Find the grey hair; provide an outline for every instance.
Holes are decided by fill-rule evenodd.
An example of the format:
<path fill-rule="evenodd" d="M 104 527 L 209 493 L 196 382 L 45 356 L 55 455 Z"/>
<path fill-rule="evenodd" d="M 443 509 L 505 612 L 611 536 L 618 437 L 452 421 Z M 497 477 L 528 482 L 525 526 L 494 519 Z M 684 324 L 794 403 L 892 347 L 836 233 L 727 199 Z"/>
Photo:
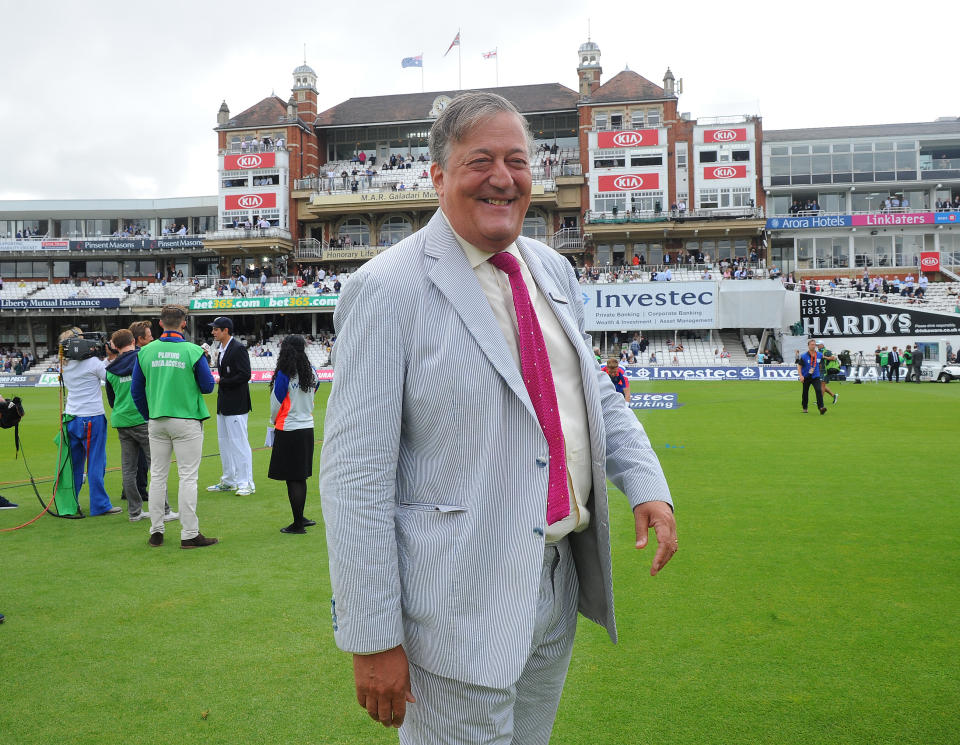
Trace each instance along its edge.
<path fill-rule="evenodd" d="M 460 142 L 475 128 L 490 118 L 504 112 L 514 114 L 520 121 L 527 143 L 528 156 L 533 157 L 533 136 L 527 120 L 511 102 L 498 94 L 487 92 L 467 92 L 459 95 L 449 103 L 431 127 L 429 135 L 429 151 L 431 160 L 438 164 L 441 169 L 445 168 L 452 143 Z"/>

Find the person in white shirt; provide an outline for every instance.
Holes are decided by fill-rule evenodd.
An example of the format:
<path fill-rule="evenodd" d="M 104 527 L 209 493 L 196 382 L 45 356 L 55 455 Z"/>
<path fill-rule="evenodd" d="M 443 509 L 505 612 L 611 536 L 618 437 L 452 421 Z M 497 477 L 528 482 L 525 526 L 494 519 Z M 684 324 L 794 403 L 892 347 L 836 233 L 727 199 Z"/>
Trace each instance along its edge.
<path fill-rule="evenodd" d="M 106 380 L 105 361 L 94 356 L 82 360 L 67 359 L 62 368 L 62 379 L 67 392 L 61 435 L 65 433 L 72 466 L 74 494 L 79 508 L 79 496 L 86 476 L 89 487 L 91 516 L 120 513 L 122 508 L 113 506 L 104 486 L 106 454 L 107 423 L 100 384 Z M 59 338 L 61 344 L 83 334 L 79 328 L 73 328 L 62 333 Z"/>

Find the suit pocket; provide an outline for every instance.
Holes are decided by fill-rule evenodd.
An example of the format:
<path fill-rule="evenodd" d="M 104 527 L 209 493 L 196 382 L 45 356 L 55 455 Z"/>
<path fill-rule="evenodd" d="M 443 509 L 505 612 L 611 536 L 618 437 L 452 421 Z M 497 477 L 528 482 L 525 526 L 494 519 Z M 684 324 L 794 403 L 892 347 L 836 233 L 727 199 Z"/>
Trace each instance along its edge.
<path fill-rule="evenodd" d="M 458 505 L 441 504 L 431 503 L 405 502 L 399 502 L 398 509 L 402 510 L 404 509 L 421 511 L 447 513 L 462 512 L 466 511 L 465 507 Z"/>

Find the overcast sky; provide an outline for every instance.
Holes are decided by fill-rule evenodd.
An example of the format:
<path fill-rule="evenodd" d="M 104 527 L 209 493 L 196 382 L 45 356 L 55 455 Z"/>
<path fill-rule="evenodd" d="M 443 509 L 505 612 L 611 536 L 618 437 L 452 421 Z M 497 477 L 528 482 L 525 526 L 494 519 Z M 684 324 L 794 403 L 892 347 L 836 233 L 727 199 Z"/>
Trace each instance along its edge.
<path fill-rule="evenodd" d="M 601 50 L 604 82 L 626 66 L 660 85 L 668 64 L 684 87 L 679 109 L 696 117 L 749 113 L 762 114 L 765 129 L 918 121 L 960 115 L 960 90 L 951 56 L 951 14 L 943 4 L 845 1 L 793 3 L 789 15 L 785 3 L 723 0 L 660 3 L 553 0 L 539 4 L 497 0 L 468 4 L 441 2 L 282 3 L 250 2 L 91 0 L 85 3 L 4 1 L 0 66 L 0 128 L 5 144 L 0 179 L 0 199 L 105 198 L 191 196 L 217 193 L 215 114 L 225 99 L 233 116 L 272 93 L 289 98 L 293 69 L 305 59 L 317 72 L 320 111 L 353 96 L 417 92 L 421 85 L 420 69 L 400 69 L 401 58 L 423 53 L 426 91 L 457 88 L 457 48 L 442 56 L 460 28 L 463 88 L 494 86 L 497 63 L 481 59 L 482 52 L 498 49 L 501 86 L 558 82 L 576 90 L 577 49 L 590 31 Z"/>

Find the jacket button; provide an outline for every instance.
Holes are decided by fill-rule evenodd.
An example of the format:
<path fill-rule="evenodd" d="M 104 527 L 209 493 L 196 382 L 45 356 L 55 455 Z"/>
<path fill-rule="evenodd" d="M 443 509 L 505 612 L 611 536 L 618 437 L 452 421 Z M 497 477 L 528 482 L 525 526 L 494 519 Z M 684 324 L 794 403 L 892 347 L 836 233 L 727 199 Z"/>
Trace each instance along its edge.
<path fill-rule="evenodd" d="M 542 528 L 537 526 L 533 527 L 533 532 L 537 535 L 542 537 L 544 536 L 544 532 Z"/>
<path fill-rule="evenodd" d="M 535 461 L 537 466 L 541 468 L 546 467 L 547 463 L 547 460 L 543 458 L 539 457 Z"/>

